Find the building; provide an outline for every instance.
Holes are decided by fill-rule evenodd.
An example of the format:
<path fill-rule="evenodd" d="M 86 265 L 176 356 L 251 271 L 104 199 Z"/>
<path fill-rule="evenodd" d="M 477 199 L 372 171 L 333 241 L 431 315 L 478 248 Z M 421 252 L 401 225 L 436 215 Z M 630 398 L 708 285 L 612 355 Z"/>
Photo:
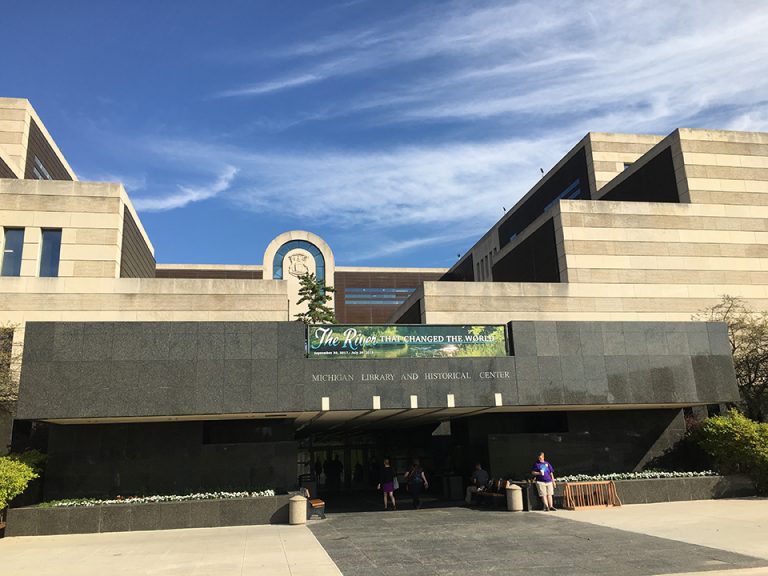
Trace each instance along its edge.
<path fill-rule="evenodd" d="M 266 247 L 261 265 L 240 266 L 156 264 L 154 248 L 121 184 L 79 182 L 26 100 L 1 99 L 0 112 L 0 168 L 0 222 L 3 245 L 0 321 L 13 326 L 13 348 L 23 351 L 14 439 L 18 444 L 45 429 L 49 456 L 44 497 L 97 495 L 294 486 L 298 477 L 337 459 L 343 464 L 340 488 L 366 489 L 381 458 L 388 454 L 402 468 L 414 455 L 422 458 L 432 476 L 465 475 L 476 458 L 488 463 L 493 474 L 524 476 L 535 449 L 551 452 L 562 472 L 602 472 L 640 468 L 671 445 L 684 432 L 683 409 L 707 410 L 739 399 L 724 324 L 691 321 L 692 316 L 727 293 L 744 298 L 757 309 L 768 309 L 768 134 L 679 129 L 666 137 L 589 133 L 449 270 L 337 267 L 331 248 L 319 237 L 303 230 L 283 233 Z M 463 335 L 503 334 L 503 346 L 476 356 L 461 356 L 461 343 L 443 346 L 434 357 L 313 357 L 314 332 L 295 322 L 297 275 L 311 271 L 336 288 L 334 305 L 338 319 L 364 332 L 369 324 L 421 325 L 380 328 L 388 333 L 460 342 L 450 325 L 470 328 Z"/>

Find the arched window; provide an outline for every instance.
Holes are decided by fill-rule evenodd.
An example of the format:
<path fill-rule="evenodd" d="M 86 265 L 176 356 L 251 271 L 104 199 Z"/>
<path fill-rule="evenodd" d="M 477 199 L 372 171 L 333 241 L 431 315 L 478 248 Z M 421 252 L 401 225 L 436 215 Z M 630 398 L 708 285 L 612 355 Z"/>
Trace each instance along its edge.
<path fill-rule="evenodd" d="M 320 283 L 325 284 L 325 260 L 320 250 L 313 244 L 305 240 L 291 240 L 282 245 L 277 251 L 274 257 L 273 266 L 273 279 L 283 279 L 283 261 L 288 252 L 295 249 L 302 249 L 307 251 L 314 257 L 316 271 L 315 272 L 316 277 Z"/>

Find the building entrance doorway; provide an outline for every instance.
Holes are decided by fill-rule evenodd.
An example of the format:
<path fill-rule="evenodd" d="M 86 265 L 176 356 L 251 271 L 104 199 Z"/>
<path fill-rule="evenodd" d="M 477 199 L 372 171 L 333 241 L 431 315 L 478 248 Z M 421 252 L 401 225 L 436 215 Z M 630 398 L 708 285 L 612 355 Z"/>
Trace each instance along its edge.
<path fill-rule="evenodd" d="M 352 433 L 318 431 L 306 434 L 299 438 L 298 458 L 300 475 L 305 481 L 311 478 L 318 494 L 327 501 L 336 502 L 343 501 L 344 506 L 357 506 L 367 509 L 378 509 L 381 493 L 377 490 L 384 459 L 388 458 L 400 482 L 400 488 L 396 493 L 397 499 L 410 500 L 405 488 L 404 474 L 409 470 L 414 459 L 418 459 L 428 478 L 430 488 L 425 495 L 427 499 L 442 502 L 446 499 L 459 499 L 450 490 L 451 485 L 455 486 L 465 476 L 459 468 L 460 464 L 451 441 L 450 426 L 443 423 L 435 422 L 420 426 L 383 429 Z"/>

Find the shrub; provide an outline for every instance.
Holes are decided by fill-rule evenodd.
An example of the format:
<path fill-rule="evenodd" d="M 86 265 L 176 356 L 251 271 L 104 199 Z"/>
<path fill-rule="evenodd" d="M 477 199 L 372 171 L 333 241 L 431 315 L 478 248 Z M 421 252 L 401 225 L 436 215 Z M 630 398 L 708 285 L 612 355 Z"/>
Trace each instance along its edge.
<path fill-rule="evenodd" d="M 739 472 L 749 474 L 755 484 L 758 493 L 764 494 L 768 493 L 768 424 L 755 422 L 735 410 L 731 410 L 726 416 L 711 417 L 702 425 L 697 435 L 700 446 L 712 456 L 719 471 L 726 474 Z"/>
<path fill-rule="evenodd" d="M 23 492 L 27 487 L 30 481 L 37 477 L 37 475 L 31 466 L 11 457 L 0 457 L 0 510 L 6 508 L 11 500 Z"/>
<path fill-rule="evenodd" d="M 13 453 L 8 455 L 8 457 L 19 462 L 26 464 L 31 467 L 36 474 L 41 474 L 47 459 L 47 455 L 37 450 L 32 449 L 19 453 Z"/>

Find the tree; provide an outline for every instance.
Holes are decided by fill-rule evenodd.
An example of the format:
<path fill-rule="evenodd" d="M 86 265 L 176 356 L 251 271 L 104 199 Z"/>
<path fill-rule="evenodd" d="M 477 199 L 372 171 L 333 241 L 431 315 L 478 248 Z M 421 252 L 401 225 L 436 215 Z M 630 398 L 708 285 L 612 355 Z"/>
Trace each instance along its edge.
<path fill-rule="evenodd" d="M 768 493 L 768 423 L 759 423 L 749 419 L 735 410 L 731 410 L 726 416 L 720 416 L 707 419 L 697 433 L 697 441 L 706 452 L 713 457 L 719 472 L 727 474 L 748 473 L 754 482 L 759 495 Z"/>
<path fill-rule="evenodd" d="M 0 410 L 4 410 L 7 412 L 13 412 L 18 395 L 18 374 L 21 358 L 17 350 L 19 345 L 14 345 L 14 332 L 16 327 L 12 325 L 4 325 L 0 324 Z"/>
<path fill-rule="evenodd" d="M 768 314 L 764 312 L 755 312 L 748 308 L 742 300 L 728 295 L 724 295 L 719 303 L 694 316 L 695 320 L 718 321 L 726 323 L 733 356 L 737 382 L 742 400 L 744 413 L 750 418 L 757 421 L 765 420 L 768 415 Z"/>
<path fill-rule="evenodd" d="M 23 492 L 27 487 L 30 481 L 38 477 L 38 475 L 31 466 L 14 457 L 0 457 L 0 512 L 7 507 L 11 500 Z"/>
<path fill-rule="evenodd" d="M 299 294 L 300 298 L 296 304 L 307 303 L 308 308 L 306 312 L 295 315 L 298 320 L 302 321 L 306 324 L 331 324 L 336 323 L 335 315 L 332 309 L 326 305 L 332 298 L 331 294 L 336 291 L 334 288 L 325 286 L 317 279 L 314 273 L 309 273 L 299 277 L 300 283 Z"/>

